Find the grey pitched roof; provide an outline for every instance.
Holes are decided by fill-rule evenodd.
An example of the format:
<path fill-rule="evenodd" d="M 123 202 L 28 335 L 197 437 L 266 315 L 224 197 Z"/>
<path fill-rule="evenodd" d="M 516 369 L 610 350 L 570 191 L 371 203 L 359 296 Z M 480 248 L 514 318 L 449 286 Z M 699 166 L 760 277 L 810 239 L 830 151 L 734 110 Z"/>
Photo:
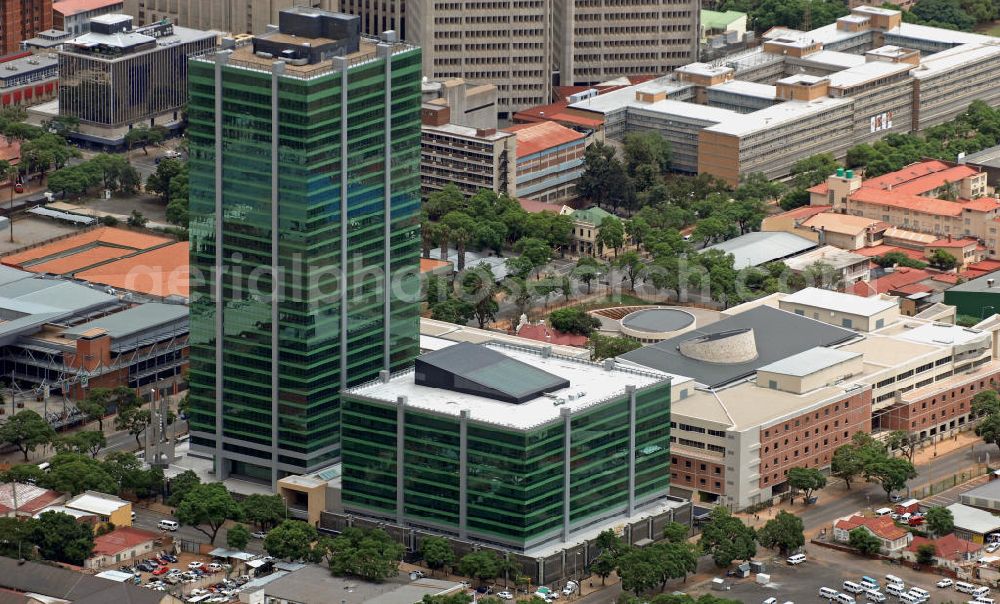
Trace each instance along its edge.
<path fill-rule="evenodd" d="M 33 593 L 68 600 L 76 604 L 160 604 L 164 599 L 164 594 L 76 572 L 57 566 L 34 562 L 21 563 L 11 558 L 0 557 L 0 588 L 26 593 Z"/>
<path fill-rule="evenodd" d="M 852 331 L 767 306 L 760 306 L 701 328 L 696 329 L 653 345 L 643 347 L 624 354 L 622 359 L 661 371 L 693 378 L 699 383 L 712 387 L 718 387 L 753 374 L 759 368 L 777 361 L 819 346 L 829 346 L 850 340 L 857 335 Z M 725 332 L 753 329 L 757 352 L 757 358 L 741 363 L 715 363 L 702 361 L 682 355 L 678 349 L 680 343 L 691 339 L 708 337 Z"/>
<path fill-rule="evenodd" d="M 98 328 L 105 329 L 112 338 L 119 338 L 131 336 L 137 333 L 178 321 L 187 319 L 189 312 L 187 307 L 182 305 L 148 302 L 111 315 L 82 324 L 66 330 L 64 335 L 68 338 L 74 338 L 91 329 Z"/>

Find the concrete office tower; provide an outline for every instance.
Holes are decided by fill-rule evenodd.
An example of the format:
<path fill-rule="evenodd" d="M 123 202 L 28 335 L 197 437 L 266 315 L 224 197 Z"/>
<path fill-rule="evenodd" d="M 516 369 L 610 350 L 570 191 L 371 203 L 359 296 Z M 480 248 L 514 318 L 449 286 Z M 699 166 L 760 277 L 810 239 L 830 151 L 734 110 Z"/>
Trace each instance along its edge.
<path fill-rule="evenodd" d="M 700 2 L 696 0 L 554 0 L 554 47 L 561 85 L 583 85 L 596 84 L 624 76 L 654 75 L 698 60 Z"/>
<path fill-rule="evenodd" d="M 382 40 L 360 37 L 357 17 L 298 7 L 281 12 L 278 29 L 257 36 L 248 44 L 190 60 L 190 210 L 192 271 L 206 277 L 192 283 L 191 450 L 215 457 L 218 480 L 233 474 L 274 483 L 284 475 L 311 472 L 340 458 L 340 389 L 410 364 L 418 351 L 419 254 L 420 50 L 386 35 Z"/>
<path fill-rule="evenodd" d="M 552 73 L 554 64 L 551 42 L 552 0 L 514 0 L 503 4 L 465 0 L 445 3 L 435 0 L 407 0 L 407 40 L 423 48 L 423 74 L 433 79 L 463 78 L 468 82 L 495 84 L 498 89 L 498 113 L 505 118 L 523 107 L 551 102 Z"/>
<path fill-rule="evenodd" d="M 39 32 L 52 28 L 53 19 L 52 0 L 0 0 L 0 56 L 17 52 L 20 48 L 20 43 L 35 36 Z"/>
<path fill-rule="evenodd" d="M 125 9 L 127 13 L 137 17 L 140 24 L 146 24 L 165 19 L 179 25 L 201 29 L 210 29 L 237 34 L 263 32 L 268 24 L 277 23 L 280 11 L 292 7 L 306 7 L 326 9 L 336 9 L 336 0 L 125 0 Z"/>
<path fill-rule="evenodd" d="M 380 32 L 391 30 L 396 31 L 400 38 L 406 40 L 407 31 L 406 26 L 406 0 L 384 0 L 376 3 L 369 0 L 339 0 L 337 9 L 345 13 L 359 16 L 361 20 L 361 30 L 363 34 L 376 35 Z"/>

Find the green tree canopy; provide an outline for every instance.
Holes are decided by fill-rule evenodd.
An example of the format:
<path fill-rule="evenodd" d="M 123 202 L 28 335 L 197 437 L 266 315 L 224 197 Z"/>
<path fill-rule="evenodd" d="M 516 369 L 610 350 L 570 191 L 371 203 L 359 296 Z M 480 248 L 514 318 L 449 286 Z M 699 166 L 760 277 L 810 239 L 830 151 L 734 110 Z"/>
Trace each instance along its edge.
<path fill-rule="evenodd" d="M 452 565 L 455 559 L 454 551 L 447 539 L 440 537 L 428 537 L 421 542 L 420 553 L 422 558 L 429 568 L 433 570 L 440 570 Z"/>
<path fill-rule="evenodd" d="M 926 514 L 926 524 L 928 529 L 936 536 L 941 536 L 949 534 L 954 531 L 954 518 L 952 513 L 949 509 L 939 506 L 929 508 Z"/>
<path fill-rule="evenodd" d="M 549 320 L 553 328 L 564 333 L 571 333 L 590 336 L 594 329 L 600 328 L 600 321 L 579 307 L 567 307 L 552 311 L 549 317 Z"/>
<path fill-rule="evenodd" d="M 305 522 L 297 520 L 284 520 L 266 535 L 263 545 L 266 552 L 275 558 L 292 561 L 297 560 L 317 561 L 323 553 L 315 546 L 319 540 L 319 534 L 315 527 Z"/>
<path fill-rule="evenodd" d="M 589 346 L 592 352 L 593 359 L 597 361 L 618 356 L 642 346 L 640 342 L 631 338 L 612 336 L 606 336 L 595 333 L 590 336 L 589 342 Z"/>
<path fill-rule="evenodd" d="M 782 556 L 786 556 L 791 552 L 804 546 L 805 542 L 803 521 L 797 516 L 781 510 L 778 515 L 771 519 L 757 533 L 758 541 L 766 548 L 778 548 Z"/>
<path fill-rule="evenodd" d="M 755 555 L 757 537 L 753 528 L 746 526 L 739 518 L 733 517 L 726 508 L 720 506 L 713 509 L 707 522 L 704 526 L 699 545 L 704 552 L 712 556 L 713 560 L 717 566 L 722 567 L 728 566 L 734 560 L 749 560 Z"/>
<path fill-rule="evenodd" d="M 238 550 L 243 550 L 249 541 L 250 537 L 250 533 L 246 526 L 242 524 L 238 524 L 228 529 L 226 536 L 227 548 Z"/>
<path fill-rule="evenodd" d="M 94 537 L 90 524 L 77 522 L 75 518 L 65 513 L 49 511 L 42 513 L 34 527 L 32 540 L 37 547 L 41 558 L 81 566 L 85 560 L 90 557 L 94 546 Z"/>
<path fill-rule="evenodd" d="M 849 545 L 853 548 L 857 549 L 860 553 L 867 555 L 873 555 L 878 553 L 881 548 L 881 541 L 875 536 L 862 527 L 858 527 L 850 531 L 849 536 Z"/>
<path fill-rule="evenodd" d="M 404 547 L 392 539 L 385 531 L 378 529 L 366 531 L 350 527 L 333 540 L 326 540 L 327 555 L 331 572 L 336 575 L 347 575 L 354 576 L 370 581 L 382 581 L 396 576 L 399 572 L 398 567 L 404 553 Z"/>
<path fill-rule="evenodd" d="M 825 475 L 815 468 L 794 467 L 789 469 L 787 477 L 789 486 L 795 489 L 802 491 L 804 496 L 807 500 L 811 497 L 814 491 L 824 488 L 827 482 Z"/>
<path fill-rule="evenodd" d="M 201 484 L 199 476 L 193 470 L 186 470 L 169 481 L 169 490 L 170 494 L 167 500 L 168 505 L 175 507 L 179 506 L 182 501 L 193 488 Z"/>
<path fill-rule="evenodd" d="M 34 411 L 25 409 L 9 417 L 0 427 L 0 442 L 11 444 L 23 454 L 24 461 L 28 461 L 30 452 L 34 451 L 38 446 L 47 444 L 53 441 L 57 435 L 47 421 Z"/>
<path fill-rule="evenodd" d="M 55 440 L 53 444 L 57 452 L 70 452 L 90 455 L 91 457 L 96 458 L 97 454 L 107 445 L 107 440 L 103 432 L 99 431 L 81 431 L 62 436 Z"/>
<path fill-rule="evenodd" d="M 219 531 L 227 520 L 239 520 L 242 511 L 239 505 L 222 483 L 200 484 L 191 488 L 181 501 L 177 508 L 176 513 L 177 520 L 182 524 L 191 526 L 208 537 L 213 545 Z"/>
<path fill-rule="evenodd" d="M 459 574 L 474 579 L 481 584 L 499 577 L 501 566 L 501 559 L 496 553 L 490 550 L 478 550 L 465 555 L 461 558 L 457 567 Z"/>
<path fill-rule="evenodd" d="M 50 468 L 40 480 L 38 484 L 47 488 L 76 495 L 88 490 L 93 490 L 108 493 L 118 493 L 118 484 L 105 468 L 103 463 L 86 455 L 71 453 L 59 453 L 49 460 Z"/>
<path fill-rule="evenodd" d="M 243 512 L 242 516 L 243 520 L 252 523 L 259 528 L 266 529 L 275 526 L 287 517 L 287 509 L 283 498 L 279 495 L 252 494 L 246 497 L 240 502 Z"/>

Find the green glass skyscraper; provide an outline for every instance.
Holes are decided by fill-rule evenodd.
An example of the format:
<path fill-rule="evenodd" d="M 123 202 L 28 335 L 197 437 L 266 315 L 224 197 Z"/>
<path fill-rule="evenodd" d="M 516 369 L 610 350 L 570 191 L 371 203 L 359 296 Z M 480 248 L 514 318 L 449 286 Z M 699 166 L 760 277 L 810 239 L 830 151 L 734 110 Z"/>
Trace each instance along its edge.
<path fill-rule="evenodd" d="M 377 40 L 360 37 L 358 18 L 304 7 L 282 11 L 278 28 L 190 62 L 190 227 L 192 283 L 191 320 L 191 451 L 214 456 L 218 480 L 233 474 L 274 484 L 280 477 L 319 469 L 340 457 L 340 389 L 407 366 L 418 353 L 419 256 L 420 50 L 398 42 L 390 31 Z"/>

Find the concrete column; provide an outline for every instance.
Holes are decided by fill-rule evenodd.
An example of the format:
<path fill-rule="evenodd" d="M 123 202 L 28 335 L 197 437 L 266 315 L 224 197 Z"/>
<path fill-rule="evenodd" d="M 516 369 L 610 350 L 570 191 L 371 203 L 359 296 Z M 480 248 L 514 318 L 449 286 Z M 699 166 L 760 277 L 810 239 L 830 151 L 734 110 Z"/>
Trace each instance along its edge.
<path fill-rule="evenodd" d="M 215 54 L 214 79 L 215 147 L 214 151 L 215 167 L 215 233 L 215 258 L 213 290 L 215 301 L 215 469 L 217 480 L 223 480 L 228 477 L 228 468 L 224 458 L 223 440 L 224 436 L 223 428 L 224 348 L 224 334 L 223 323 L 224 315 L 223 286 L 224 272 L 223 221 L 224 216 L 223 201 L 223 66 L 227 64 L 231 53 L 226 51 Z"/>
<path fill-rule="evenodd" d="M 339 388 L 347 388 L 347 351 L 348 317 L 347 308 L 348 302 L 347 285 L 348 214 L 348 169 L 347 165 L 348 149 L 348 87 L 349 83 L 348 72 L 348 62 L 346 57 L 334 57 L 333 62 L 334 66 L 340 70 L 341 89 L 340 100 L 341 105 L 340 118 L 341 135 L 340 140 L 340 279 L 339 287 L 340 295 L 340 338 L 339 351 L 340 357 Z"/>
<path fill-rule="evenodd" d="M 634 511 L 636 502 L 635 493 L 636 488 L 635 479 L 636 434 L 636 385 L 627 385 L 626 389 L 629 399 L 629 429 L 628 436 L 629 440 L 628 449 L 628 506 L 627 511 L 628 517 L 632 515 Z"/>
<path fill-rule="evenodd" d="M 406 396 L 399 396 L 397 400 L 396 452 L 396 523 L 402 527 L 404 522 L 405 486 L 405 474 L 404 470 L 405 458 L 405 417 L 406 407 L 408 400 Z"/>
<path fill-rule="evenodd" d="M 571 436 L 571 409 L 567 407 L 560 407 L 560 414 L 563 419 L 564 425 L 564 439 L 563 490 L 564 494 L 563 503 L 563 541 L 568 541 L 570 533 L 570 516 L 571 508 L 570 504 L 571 494 L 571 445 L 572 441 Z"/>
<path fill-rule="evenodd" d="M 467 494 L 468 454 L 468 421 L 471 415 L 470 410 L 466 409 L 460 411 L 460 433 L 459 472 L 459 536 L 462 540 L 467 539 L 467 503 L 468 499 Z"/>
<path fill-rule="evenodd" d="M 271 271 L 272 281 L 271 304 L 271 473 L 272 490 L 276 490 L 278 478 L 279 450 L 279 420 L 280 416 L 279 401 L 280 395 L 279 332 L 279 309 L 281 288 L 279 216 L 279 156 L 280 152 L 279 79 L 285 69 L 285 62 L 275 61 L 272 65 L 271 92 Z"/>
<path fill-rule="evenodd" d="M 391 285 L 390 269 L 391 265 L 392 175 L 392 151 L 391 147 L 392 139 L 392 45 L 381 43 L 377 45 L 377 56 L 384 59 L 384 68 L 385 84 L 383 101 L 385 106 L 384 117 L 384 211 L 383 238 L 384 242 L 383 273 L 383 364 L 385 370 L 391 370 L 391 299 L 390 295 Z"/>

